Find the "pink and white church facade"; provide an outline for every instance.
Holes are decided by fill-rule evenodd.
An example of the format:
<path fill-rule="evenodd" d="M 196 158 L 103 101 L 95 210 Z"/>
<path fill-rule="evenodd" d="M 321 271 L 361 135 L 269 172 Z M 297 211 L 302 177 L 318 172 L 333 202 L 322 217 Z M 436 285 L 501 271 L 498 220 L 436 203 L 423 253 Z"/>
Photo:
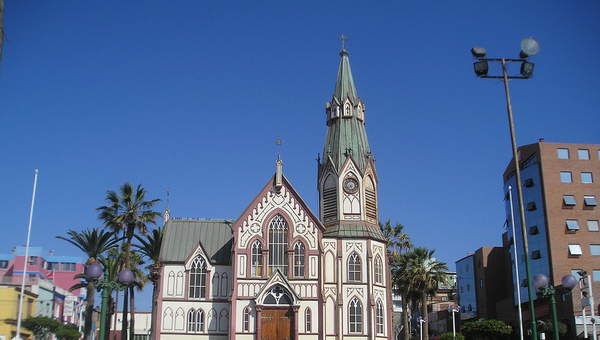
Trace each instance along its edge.
<path fill-rule="evenodd" d="M 377 176 L 365 129 L 365 104 L 357 95 L 346 49 L 342 50 L 333 98 L 326 105 L 327 136 L 318 168 L 319 215 L 314 214 L 283 174 L 281 161 L 277 161 L 275 173 L 235 221 L 172 218 L 166 215 L 165 232 L 160 258 L 162 265 L 156 316 L 157 337 L 163 340 L 198 339 L 289 340 L 392 339 L 392 307 L 390 278 L 385 239 L 378 226 Z"/>

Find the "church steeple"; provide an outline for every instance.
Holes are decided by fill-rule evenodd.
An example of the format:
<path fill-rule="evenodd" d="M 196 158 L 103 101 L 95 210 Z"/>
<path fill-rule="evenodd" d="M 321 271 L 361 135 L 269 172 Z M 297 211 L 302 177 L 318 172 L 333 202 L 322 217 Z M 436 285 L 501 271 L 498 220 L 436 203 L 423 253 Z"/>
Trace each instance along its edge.
<path fill-rule="evenodd" d="M 319 162 L 318 177 L 318 187 L 320 199 L 320 217 L 327 229 L 326 234 L 330 236 L 343 237 L 350 235 L 365 237 L 380 238 L 381 234 L 377 225 L 378 218 L 377 197 L 377 179 L 374 161 L 369 145 L 365 128 L 365 104 L 358 95 L 351 70 L 348 51 L 344 48 L 340 52 L 340 59 L 334 91 L 331 101 L 326 103 L 326 115 L 327 133 L 324 144 L 323 155 Z"/>

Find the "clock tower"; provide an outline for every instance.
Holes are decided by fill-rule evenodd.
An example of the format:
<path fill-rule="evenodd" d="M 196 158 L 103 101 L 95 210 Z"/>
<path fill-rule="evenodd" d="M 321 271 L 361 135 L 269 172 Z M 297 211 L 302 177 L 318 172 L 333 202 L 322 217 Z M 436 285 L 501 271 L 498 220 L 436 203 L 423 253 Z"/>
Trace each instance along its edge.
<path fill-rule="evenodd" d="M 318 185 L 320 209 L 320 218 L 326 228 L 326 236 L 334 237 L 338 236 L 345 237 L 352 235 L 368 238 L 380 238 L 378 222 L 377 179 L 374 160 L 368 141 L 365 129 L 365 103 L 357 94 L 350 66 L 348 50 L 343 49 L 340 53 L 341 58 L 338 70 L 333 97 L 325 106 L 327 133 L 324 146 L 323 155 L 318 164 Z"/>

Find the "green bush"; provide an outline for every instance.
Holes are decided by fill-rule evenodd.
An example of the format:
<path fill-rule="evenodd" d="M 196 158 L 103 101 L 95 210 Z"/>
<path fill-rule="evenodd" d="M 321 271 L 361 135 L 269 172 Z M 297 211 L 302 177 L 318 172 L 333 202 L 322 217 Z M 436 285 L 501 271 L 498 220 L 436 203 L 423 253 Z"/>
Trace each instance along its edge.
<path fill-rule="evenodd" d="M 462 333 L 470 340 L 477 339 L 500 339 L 504 338 L 512 333 L 512 327 L 508 325 L 502 321 L 498 320 L 485 320 L 483 321 L 478 321 L 468 322 L 463 325 L 461 329 Z"/>
<path fill-rule="evenodd" d="M 444 333 L 440 335 L 440 340 L 464 340 L 464 336 L 460 333 L 456 333 L 455 337 L 454 337 L 452 332 L 447 332 L 449 333 Z"/>
<path fill-rule="evenodd" d="M 30 330 L 37 339 L 43 340 L 47 339 L 50 335 L 55 333 L 61 326 L 60 322 L 51 318 L 42 316 L 37 316 L 35 317 L 31 317 L 24 319 L 22 324 L 24 328 Z"/>

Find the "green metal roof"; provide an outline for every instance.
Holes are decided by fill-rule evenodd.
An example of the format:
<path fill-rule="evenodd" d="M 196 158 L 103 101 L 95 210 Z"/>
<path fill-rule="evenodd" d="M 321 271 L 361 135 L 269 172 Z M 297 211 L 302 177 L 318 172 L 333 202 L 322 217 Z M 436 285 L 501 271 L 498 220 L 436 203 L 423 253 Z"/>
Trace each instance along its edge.
<path fill-rule="evenodd" d="M 323 237 L 348 238 L 361 238 L 365 239 L 368 238 L 386 242 L 385 238 L 379 227 L 371 224 L 365 223 L 340 223 L 335 225 L 326 227 L 326 231 L 324 232 Z"/>
<path fill-rule="evenodd" d="M 336 80 L 336 84 L 334 92 L 334 97 L 336 97 L 341 104 L 347 97 L 356 104 L 356 99 L 358 99 L 357 94 L 352 75 L 348 54 L 347 50 L 342 50 L 340 53 L 341 59 Z"/>
<path fill-rule="evenodd" d="M 231 227 L 232 221 L 226 220 L 179 219 L 175 218 L 168 220 L 166 224 L 160 254 L 160 261 L 165 262 L 184 262 L 194 252 L 198 245 L 201 245 L 212 264 L 227 265 L 231 264 L 231 260 L 232 232 Z"/>
<path fill-rule="evenodd" d="M 323 166 L 331 158 L 336 169 L 339 171 L 349 156 L 353 159 L 360 171 L 364 173 L 369 160 L 372 156 L 367 137 L 364 122 L 359 120 L 355 114 L 350 117 L 343 117 L 332 119 L 328 122 L 328 129 L 324 145 L 323 158 Z M 354 105 L 358 104 L 359 99 L 355 88 L 347 51 L 344 50 L 340 53 L 341 59 L 339 66 L 334 93 L 334 98 L 341 106 L 348 98 Z"/>

